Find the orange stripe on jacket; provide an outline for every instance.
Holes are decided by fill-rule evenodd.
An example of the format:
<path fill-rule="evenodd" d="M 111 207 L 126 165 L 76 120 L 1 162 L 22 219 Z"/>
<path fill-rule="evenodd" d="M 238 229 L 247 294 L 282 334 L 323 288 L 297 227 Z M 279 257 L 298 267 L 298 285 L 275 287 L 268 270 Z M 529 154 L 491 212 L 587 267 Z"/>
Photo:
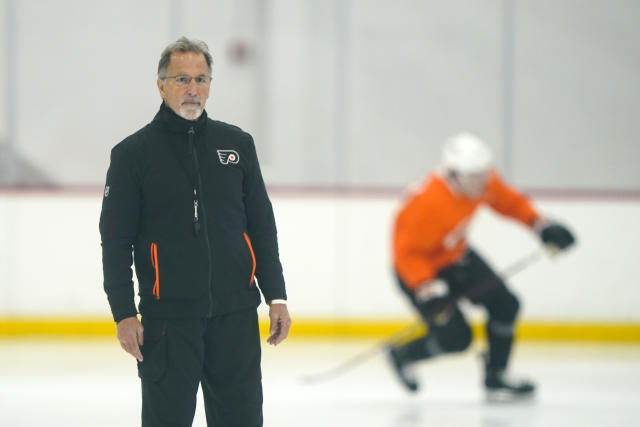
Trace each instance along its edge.
<path fill-rule="evenodd" d="M 249 284 L 250 286 L 253 284 L 255 276 L 256 264 L 256 260 L 254 252 L 252 246 L 251 241 L 247 233 L 245 232 L 244 231 L 243 235 L 247 244 L 249 248 L 252 259 L 252 263 L 253 263 L 251 275 Z"/>
<path fill-rule="evenodd" d="M 151 261 L 152 265 L 155 269 L 156 277 L 152 291 L 152 294 L 157 298 L 155 299 L 160 299 L 159 282 L 159 270 L 157 252 L 157 246 L 154 242 L 151 245 Z"/>
<path fill-rule="evenodd" d="M 467 247 L 466 235 L 467 227 L 475 211 L 480 204 L 485 203 L 501 214 L 511 217 L 531 227 L 539 216 L 527 198 L 505 184 L 495 171 L 491 170 L 484 195 L 477 199 L 470 199 L 452 190 L 443 177 L 433 173 L 428 176 L 423 187 L 409 198 L 396 217 L 393 240 L 394 267 L 402 280 L 410 289 L 416 289 L 423 283 L 435 278 L 439 270 L 459 260 L 463 255 Z"/>

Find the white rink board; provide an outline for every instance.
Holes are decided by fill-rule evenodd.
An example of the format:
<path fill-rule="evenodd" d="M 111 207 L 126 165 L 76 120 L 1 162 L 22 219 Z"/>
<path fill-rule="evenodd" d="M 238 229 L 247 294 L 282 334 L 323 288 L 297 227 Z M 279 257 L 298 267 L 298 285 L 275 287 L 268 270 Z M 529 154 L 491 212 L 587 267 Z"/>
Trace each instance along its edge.
<path fill-rule="evenodd" d="M 371 197 L 297 194 L 273 192 L 272 197 L 278 226 L 281 255 L 286 277 L 292 315 L 302 318 L 401 318 L 409 316 L 407 304 L 396 287 L 390 267 L 390 231 L 400 197 L 382 196 Z M 0 196 L 0 316 L 30 315 L 108 316 L 106 297 L 102 290 L 102 274 L 98 227 L 101 200 L 99 194 L 86 192 L 33 193 L 4 192 Z M 640 299 L 640 266 L 634 254 L 640 246 L 640 200 L 540 199 L 536 201 L 542 212 L 561 220 L 574 230 L 579 240 L 578 247 L 555 260 L 543 259 L 519 274 L 510 281 L 515 292 L 523 298 L 523 319 L 545 320 L 640 321 L 637 303 Z M 481 210 L 470 229 L 470 240 L 498 271 L 539 247 L 534 235 L 511 221 L 503 221 L 488 210 Z"/>

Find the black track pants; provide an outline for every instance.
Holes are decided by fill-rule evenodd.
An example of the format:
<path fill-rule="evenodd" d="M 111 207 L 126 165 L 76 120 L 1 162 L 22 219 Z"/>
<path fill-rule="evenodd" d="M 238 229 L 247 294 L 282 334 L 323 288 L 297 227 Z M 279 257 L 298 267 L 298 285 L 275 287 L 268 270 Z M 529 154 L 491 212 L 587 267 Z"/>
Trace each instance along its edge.
<path fill-rule="evenodd" d="M 142 317 L 144 329 L 143 362 L 137 365 L 142 387 L 142 427 L 187 427 L 192 425 L 196 404 L 196 396 L 199 384 L 202 385 L 208 427 L 262 427 L 262 392 L 260 363 L 261 353 L 257 314 L 254 308 L 210 318 L 161 319 Z"/>

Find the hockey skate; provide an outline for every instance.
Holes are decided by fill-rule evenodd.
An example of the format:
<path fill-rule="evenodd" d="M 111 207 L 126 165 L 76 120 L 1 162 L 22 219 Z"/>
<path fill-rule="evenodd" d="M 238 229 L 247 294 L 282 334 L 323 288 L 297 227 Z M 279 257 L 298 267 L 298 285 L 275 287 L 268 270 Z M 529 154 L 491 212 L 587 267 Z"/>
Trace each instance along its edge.
<path fill-rule="evenodd" d="M 535 385 L 529 381 L 523 380 L 516 380 L 508 378 L 505 373 L 504 369 L 495 369 L 487 368 L 486 371 L 484 384 L 487 391 L 487 398 L 491 401 L 505 401 L 523 398 L 528 398 L 533 396 L 535 391 Z"/>
<path fill-rule="evenodd" d="M 387 354 L 393 370 L 400 381 L 407 390 L 411 392 L 415 392 L 418 390 L 419 386 L 416 379 L 412 372 L 408 368 L 407 363 L 403 362 L 400 356 L 399 356 L 394 348 L 390 346 L 391 347 L 387 347 Z"/>

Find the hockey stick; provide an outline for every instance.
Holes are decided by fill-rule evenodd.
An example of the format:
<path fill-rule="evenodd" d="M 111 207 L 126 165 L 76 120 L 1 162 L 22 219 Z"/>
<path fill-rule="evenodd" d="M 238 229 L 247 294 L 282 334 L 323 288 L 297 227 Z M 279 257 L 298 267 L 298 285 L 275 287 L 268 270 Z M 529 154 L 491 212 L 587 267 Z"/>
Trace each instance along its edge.
<path fill-rule="evenodd" d="M 333 379 L 341 375 L 381 352 L 389 346 L 399 342 L 415 333 L 419 328 L 423 328 L 422 322 L 414 322 L 385 339 L 379 342 L 331 368 L 319 373 L 303 376 L 301 380 L 303 383 L 310 384 L 321 382 Z M 536 249 L 536 250 L 524 256 L 503 270 L 499 276 L 490 278 L 471 288 L 471 292 L 464 293 L 460 295 L 450 304 L 454 304 L 461 298 L 465 298 L 481 294 L 496 286 L 499 277 L 505 280 L 512 277 L 533 264 L 543 257 L 544 250 Z M 450 305 L 446 305 L 437 311 L 444 312 Z"/>
<path fill-rule="evenodd" d="M 544 249 L 537 249 L 528 254 L 504 269 L 500 274 L 491 277 L 470 288 L 466 291 L 452 296 L 455 297 L 434 308 L 434 318 L 446 312 L 452 307 L 457 304 L 460 299 L 465 298 L 470 299 L 486 293 L 496 287 L 501 281 L 505 281 L 512 277 L 534 263 L 541 259 L 546 250 L 552 257 L 558 252 L 550 248 Z"/>
<path fill-rule="evenodd" d="M 396 343 L 409 336 L 423 325 L 418 322 L 414 322 L 387 338 L 379 342 L 331 368 L 323 372 L 304 376 L 301 379 L 303 383 L 310 384 L 321 382 L 333 379 L 348 371 L 374 356 L 378 353 L 382 351 L 388 346 Z"/>

